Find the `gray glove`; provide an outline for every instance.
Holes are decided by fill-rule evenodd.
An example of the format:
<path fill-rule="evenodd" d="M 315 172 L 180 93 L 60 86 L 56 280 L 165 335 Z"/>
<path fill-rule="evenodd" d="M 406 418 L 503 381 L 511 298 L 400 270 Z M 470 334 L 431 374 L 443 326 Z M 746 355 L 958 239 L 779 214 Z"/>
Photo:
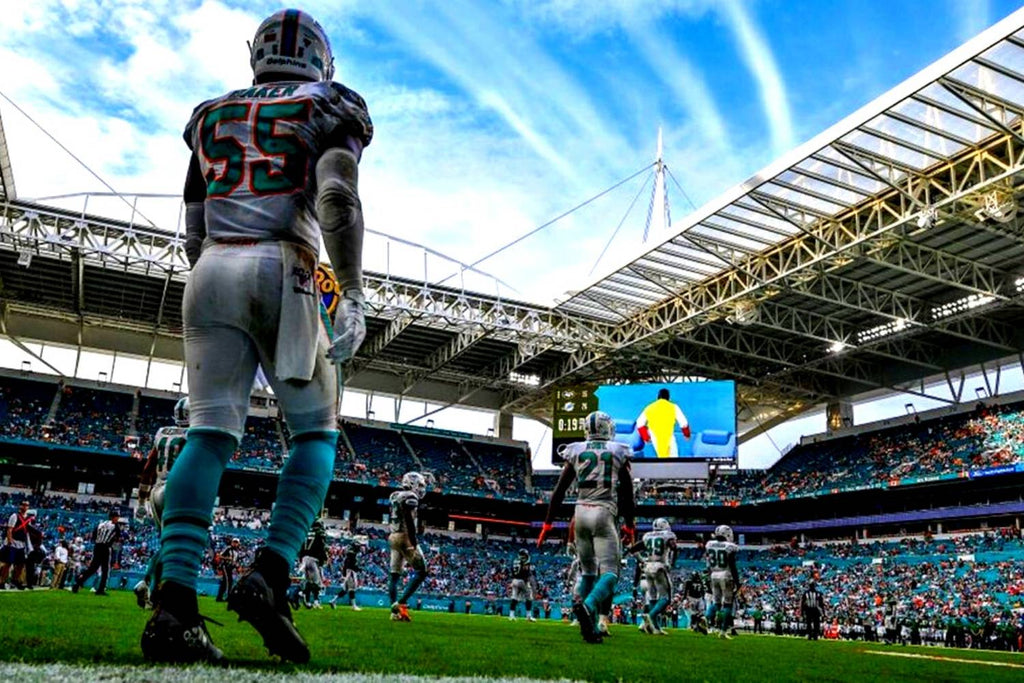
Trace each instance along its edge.
<path fill-rule="evenodd" d="M 354 357 L 366 337 L 365 310 L 365 299 L 362 291 L 358 289 L 349 289 L 344 291 L 335 314 L 334 329 L 334 338 L 326 356 L 335 364 L 342 363 Z"/>

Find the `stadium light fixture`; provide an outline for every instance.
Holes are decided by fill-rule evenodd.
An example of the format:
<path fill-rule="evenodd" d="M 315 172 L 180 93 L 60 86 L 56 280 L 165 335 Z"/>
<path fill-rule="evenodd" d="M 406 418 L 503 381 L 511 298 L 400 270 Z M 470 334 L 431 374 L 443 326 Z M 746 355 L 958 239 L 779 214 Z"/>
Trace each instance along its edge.
<path fill-rule="evenodd" d="M 539 386 L 541 379 L 539 375 L 533 374 L 527 374 L 515 372 L 514 371 L 509 374 L 509 381 L 533 387 Z"/>
<path fill-rule="evenodd" d="M 910 321 L 904 318 L 899 318 L 890 322 L 861 331 L 857 333 L 857 343 L 862 344 L 880 339 L 895 334 L 904 330 L 911 325 Z"/>
<path fill-rule="evenodd" d="M 833 354 L 839 354 L 851 346 L 843 341 L 834 341 L 828 346 L 828 351 Z"/>
<path fill-rule="evenodd" d="M 995 296 L 974 293 L 946 303 L 932 307 L 930 312 L 933 319 L 940 320 L 956 314 L 979 308 L 995 301 Z M 1020 278 L 1015 282 L 1020 283 L 1024 278 Z M 1018 292 L 1021 288 L 1021 284 L 1017 284 Z"/>

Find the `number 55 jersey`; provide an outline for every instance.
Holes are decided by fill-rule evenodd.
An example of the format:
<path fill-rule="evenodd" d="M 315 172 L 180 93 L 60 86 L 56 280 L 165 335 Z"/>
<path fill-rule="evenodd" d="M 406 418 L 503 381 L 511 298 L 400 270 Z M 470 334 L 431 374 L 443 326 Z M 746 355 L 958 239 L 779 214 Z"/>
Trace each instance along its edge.
<path fill-rule="evenodd" d="M 197 158 L 208 191 L 205 212 L 207 236 L 215 241 L 281 241 L 302 243 L 316 254 L 319 250 L 319 230 L 316 224 L 316 164 L 326 150 L 336 147 L 350 148 L 348 138 L 358 140 L 363 147 L 369 145 L 374 131 L 363 97 L 335 82 L 314 82 L 275 82 L 233 91 L 197 106 L 185 130 L 184 139 Z"/>

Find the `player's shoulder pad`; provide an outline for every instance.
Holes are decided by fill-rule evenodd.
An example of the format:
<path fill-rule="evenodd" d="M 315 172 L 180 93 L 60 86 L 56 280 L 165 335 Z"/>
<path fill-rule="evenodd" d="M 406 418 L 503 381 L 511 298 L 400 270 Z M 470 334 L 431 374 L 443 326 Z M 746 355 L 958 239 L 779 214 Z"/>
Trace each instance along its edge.
<path fill-rule="evenodd" d="M 350 135 L 359 139 L 364 147 L 368 146 L 371 142 L 374 134 L 374 128 L 365 99 L 355 91 L 339 83 L 333 81 L 325 84 L 327 101 L 334 117 L 338 119 L 339 123 L 330 133 L 328 137 L 328 145 L 332 136 L 340 134 Z"/>
<path fill-rule="evenodd" d="M 368 110 L 367 105 L 364 98 L 355 91 L 340 83 L 331 80 L 329 85 L 332 98 L 339 98 L 344 100 L 349 103 L 357 106 L 364 111 Z"/>
<path fill-rule="evenodd" d="M 187 123 L 183 133 L 183 137 L 184 141 L 190 150 L 193 149 L 193 137 L 195 129 L 206 109 L 219 98 L 214 98 L 202 102 L 194 108 Z"/>

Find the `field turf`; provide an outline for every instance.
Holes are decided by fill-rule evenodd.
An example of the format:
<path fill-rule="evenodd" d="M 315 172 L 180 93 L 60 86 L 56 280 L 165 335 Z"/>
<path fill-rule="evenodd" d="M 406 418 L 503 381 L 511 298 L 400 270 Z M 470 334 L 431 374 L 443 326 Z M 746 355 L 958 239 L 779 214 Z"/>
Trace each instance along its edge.
<path fill-rule="evenodd" d="M 267 657 L 257 634 L 209 598 L 200 599 L 203 613 L 225 624 L 209 626 L 214 641 L 241 671 L 194 670 L 185 676 L 171 669 L 136 669 L 144 664 L 137 642 L 149 613 L 138 609 L 130 592 L 115 592 L 109 597 L 63 592 L 0 592 L 0 663 L 0 677 L 9 680 L 150 680 L 254 680 L 274 671 L 302 672 L 301 680 L 317 680 L 315 674 L 352 672 L 466 677 L 638 681 L 774 681 L 797 680 L 842 681 L 946 680 L 951 681 L 1024 681 L 1024 657 L 1018 654 L 872 645 L 850 642 L 808 642 L 803 639 L 742 635 L 729 642 L 676 630 L 667 637 L 641 636 L 633 627 L 617 626 L 603 645 L 583 644 L 577 628 L 558 622 L 510 622 L 505 618 L 412 611 L 413 623 L 391 623 L 384 609 L 300 611 L 295 620 L 312 647 L 312 662 L 302 667 L 276 664 Z M 75 664 L 74 668 L 41 666 L 54 663 Z M 334 680 L 354 680 L 343 676 L 330 676 Z"/>

